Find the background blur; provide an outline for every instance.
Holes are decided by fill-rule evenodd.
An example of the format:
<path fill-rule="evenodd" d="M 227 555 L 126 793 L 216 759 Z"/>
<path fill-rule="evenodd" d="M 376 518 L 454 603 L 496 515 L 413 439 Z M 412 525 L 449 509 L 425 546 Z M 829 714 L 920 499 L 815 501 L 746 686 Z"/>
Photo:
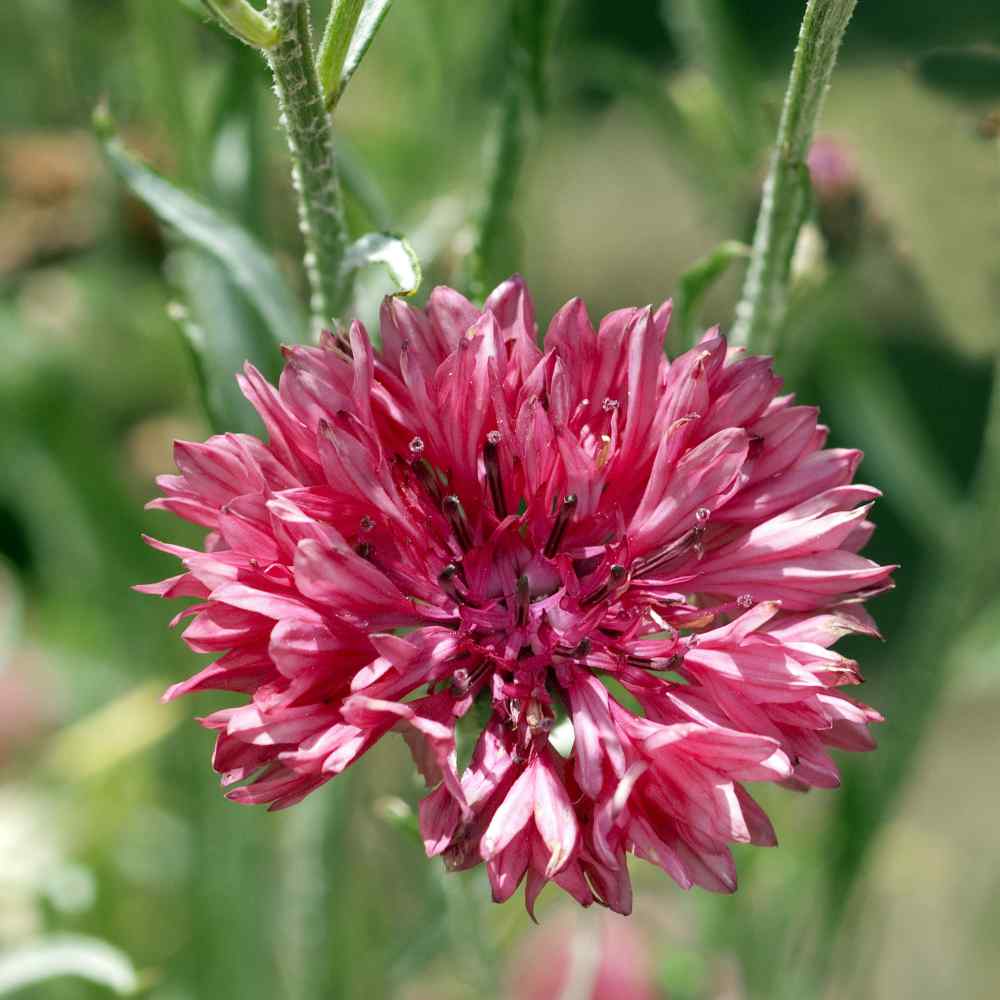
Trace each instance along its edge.
<path fill-rule="evenodd" d="M 92 108 L 105 95 L 129 144 L 172 178 L 224 206 L 278 252 L 282 266 L 302 289 L 294 205 L 263 62 L 177 0 L 2 0 L 0 8 L 0 978 L 5 955 L 88 973 L 152 1000 L 519 997 L 822 998 L 993 998 L 1000 975 L 1000 807 L 996 734 L 1000 700 L 1000 592 L 964 586 L 966 566 L 948 547 L 970 524 L 963 507 L 979 450 L 1000 331 L 1000 63 L 987 52 L 954 55 L 940 48 L 1000 41 L 1000 12 L 980 0 L 860 0 L 834 80 L 813 165 L 817 210 L 800 248 L 790 337 L 778 367 L 801 401 L 821 404 L 834 442 L 866 449 L 861 478 L 883 488 L 871 558 L 901 563 L 896 588 L 872 606 L 888 642 L 844 643 L 868 677 L 864 698 L 887 715 L 878 753 L 844 760 L 844 788 L 801 795 L 766 788 L 761 796 L 783 841 L 779 850 L 737 849 L 741 886 L 735 898 L 686 893 L 636 861 L 637 912 L 629 921 L 571 908 L 549 890 L 534 928 L 517 901 L 493 907 L 482 871 L 447 877 L 424 857 L 408 813 L 419 797 L 402 742 L 384 741 L 361 765 L 288 813 L 270 814 L 224 801 L 209 765 L 212 736 L 189 720 L 222 704 L 207 694 L 162 707 L 159 692 L 195 666 L 168 622 L 175 609 L 128 588 L 173 573 L 173 561 L 141 544 L 140 531 L 182 542 L 194 537 L 165 513 L 142 511 L 157 472 L 171 471 L 171 439 L 207 436 L 191 360 L 167 307 L 186 279 L 152 216 L 111 178 L 88 128 Z M 799 0 L 567 1 L 551 57 L 546 108 L 528 123 L 514 217 L 489 265 L 497 281 L 515 267 L 528 277 L 543 319 L 573 294 L 585 297 L 593 314 L 670 295 L 684 270 L 726 238 L 750 239 L 768 141 L 772 140 L 803 3 Z M 474 0 L 397 0 L 338 112 L 356 224 L 390 225 L 409 236 L 425 261 L 425 286 L 462 280 L 505 79 L 506 5 Z M 73 975 L 24 989 L 18 996 L 63 1000 L 108 996 L 108 988 Z M 743 273 L 740 263 L 711 291 L 701 318 L 728 326 Z M 980 539 L 984 560 L 1000 554 L 997 535 Z M 361 299 L 369 315 L 381 291 L 376 278 Z"/>

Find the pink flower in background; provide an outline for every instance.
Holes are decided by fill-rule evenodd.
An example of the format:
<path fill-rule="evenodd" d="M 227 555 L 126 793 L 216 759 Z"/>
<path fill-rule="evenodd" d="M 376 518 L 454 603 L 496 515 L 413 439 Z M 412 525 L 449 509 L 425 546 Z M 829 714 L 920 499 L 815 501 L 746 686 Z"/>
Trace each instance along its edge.
<path fill-rule="evenodd" d="M 877 490 L 850 484 L 861 453 L 825 447 L 816 411 L 782 395 L 769 360 L 732 351 L 715 331 L 673 362 L 662 351 L 671 308 L 619 310 L 594 327 L 579 299 L 559 310 L 539 348 L 532 302 L 520 278 L 501 284 L 480 311 L 451 288 L 434 289 L 424 312 L 391 298 L 382 307 L 379 353 L 360 324 L 316 347 L 290 347 L 277 390 L 249 365 L 240 383 L 268 429 L 269 443 L 237 433 L 175 446 L 180 475 L 160 477 L 164 497 L 151 503 L 208 529 L 204 552 L 151 541 L 182 560 L 182 574 L 140 590 L 198 600 L 179 615 L 190 648 L 222 657 L 165 696 L 215 688 L 245 693 L 250 701 L 201 720 L 217 733 L 214 764 L 234 801 L 290 806 L 346 768 L 390 730 L 402 732 L 431 788 L 419 811 L 427 851 L 459 869 L 485 863 L 498 902 L 526 883 L 527 905 L 550 880 L 585 905 L 597 901 L 626 914 L 632 906 L 627 854 L 651 859 L 682 885 L 733 891 L 732 842 L 775 843 L 773 830 L 744 783 L 769 780 L 797 788 L 837 784 L 828 748 L 871 749 L 867 725 L 881 716 L 839 692 L 860 680 L 857 665 L 829 649 L 845 633 L 878 634 L 860 602 L 890 585 L 890 570 L 858 555 L 873 530 L 867 516 Z M 476 732 L 469 762 L 459 761 L 455 729 Z"/>
<path fill-rule="evenodd" d="M 549 1000 L 562 997 L 587 1000 L 666 1000 L 666 995 L 656 988 L 648 946 L 633 924 L 608 915 L 596 923 L 570 920 L 564 914 L 542 929 L 529 931 L 519 942 L 509 965 L 508 984 L 504 996 L 512 1000 Z"/>
<path fill-rule="evenodd" d="M 7 659 L 0 658 L 0 769 L 5 768 L 23 752 L 42 740 L 58 725 L 61 712 L 62 692 L 48 665 L 37 651 L 21 647 L 15 649 Z"/>
<path fill-rule="evenodd" d="M 811 182 L 817 194 L 824 199 L 832 199 L 843 198 L 856 192 L 859 186 L 859 170 L 854 156 L 849 146 L 841 140 L 829 135 L 821 135 L 816 137 L 810 147 L 807 159 Z"/>

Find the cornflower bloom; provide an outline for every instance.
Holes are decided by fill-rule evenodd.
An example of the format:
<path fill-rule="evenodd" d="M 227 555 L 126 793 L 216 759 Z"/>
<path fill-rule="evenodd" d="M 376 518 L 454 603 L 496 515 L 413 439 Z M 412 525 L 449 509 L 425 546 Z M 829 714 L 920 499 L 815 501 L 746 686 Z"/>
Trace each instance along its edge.
<path fill-rule="evenodd" d="M 613 311 L 595 329 L 580 299 L 557 312 L 539 348 L 532 300 L 518 276 L 496 288 L 481 310 L 450 288 L 436 288 L 423 312 L 391 297 L 382 305 L 380 351 L 359 323 L 312 346 L 290 347 L 277 389 L 248 365 L 239 382 L 267 428 L 268 443 L 240 433 L 175 445 L 179 474 L 158 479 L 164 496 L 151 503 L 208 529 L 203 551 L 150 541 L 183 561 L 182 574 L 139 590 L 197 601 L 177 616 L 192 651 L 223 655 L 164 697 L 207 689 L 242 692 L 250 701 L 200 720 L 218 734 L 213 762 L 234 801 L 289 807 L 345 769 L 390 731 L 402 731 L 431 790 L 419 807 L 426 852 L 458 870 L 485 863 L 496 901 L 507 900 L 523 881 L 528 909 L 549 880 L 586 905 L 596 901 L 626 914 L 631 907 L 628 853 L 658 864 L 681 885 L 731 892 L 737 883 L 729 843 L 774 844 L 773 828 L 744 783 L 769 780 L 797 788 L 838 784 L 828 747 L 865 751 L 875 746 L 866 726 L 881 716 L 840 692 L 861 679 L 856 664 L 829 649 L 845 633 L 878 634 L 861 601 L 890 586 L 890 571 L 858 554 L 873 532 L 868 513 L 878 491 L 851 483 L 861 453 L 827 448 L 816 410 L 782 394 L 770 360 L 729 349 L 716 329 L 672 362 L 663 353 L 671 306 Z M 471 759 L 460 761 L 456 737 L 473 731 Z"/>

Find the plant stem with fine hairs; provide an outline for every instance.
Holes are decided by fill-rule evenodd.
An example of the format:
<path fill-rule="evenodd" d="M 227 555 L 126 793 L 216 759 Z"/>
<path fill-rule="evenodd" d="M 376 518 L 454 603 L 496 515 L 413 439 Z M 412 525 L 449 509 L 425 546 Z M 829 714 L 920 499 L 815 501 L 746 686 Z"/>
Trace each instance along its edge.
<path fill-rule="evenodd" d="M 809 0 L 801 28 L 757 221 L 750 264 L 731 337 L 732 344 L 746 346 L 755 352 L 773 350 L 786 311 L 792 257 L 799 231 L 808 209 L 809 185 L 806 158 L 846 27 L 857 0 Z"/>
<path fill-rule="evenodd" d="M 315 327 L 327 326 L 344 305 L 349 287 L 349 279 L 342 266 L 347 237 L 340 187 L 335 158 L 332 122 L 325 104 L 312 49 L 308 0 L 270 0 L 268 9 L 279 35 L 279 42 L 265 53 L 272 70 L 281 113 L 281 123 L 286 133 L 293 162 L 293 181 L 298 195 L 300 224 L 306 247 L 305 264 L 311 292 L 310 309 Z"/>

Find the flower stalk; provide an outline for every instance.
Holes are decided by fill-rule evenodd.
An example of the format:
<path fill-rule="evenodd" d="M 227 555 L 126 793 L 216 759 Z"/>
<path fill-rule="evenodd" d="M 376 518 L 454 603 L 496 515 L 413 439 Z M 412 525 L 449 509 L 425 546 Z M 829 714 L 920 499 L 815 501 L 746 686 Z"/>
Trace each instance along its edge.
<path fill-rule="evenodd" d="M 345 304 L 350 281 L 342 266 L 347 239 L 340 185 L 337 171 L 331 118 L 327 109 L 312 49 L 308 0 L 271 0 L 268 9 L 279 36 L 279 42 L 265 53 L 272 71 L 284 128 L 293 162 L 293 181 L 298 195 L 300 226 L 306 246 L 305 265 L 311 293 L 310 309 L 316 329 L 329 324 Z"/>
<path fill-rule="evenodd" d="M 769 351 L 774 349 L 787 307 L 792 257 L 798 234 L 809 208 L 809 178 L 806 158 L 846 27 L 857 0 L 809 0 L 801 28 L 757 221 L 750 264 L 736 315 L 731 341 L 755 351 Z"/>

